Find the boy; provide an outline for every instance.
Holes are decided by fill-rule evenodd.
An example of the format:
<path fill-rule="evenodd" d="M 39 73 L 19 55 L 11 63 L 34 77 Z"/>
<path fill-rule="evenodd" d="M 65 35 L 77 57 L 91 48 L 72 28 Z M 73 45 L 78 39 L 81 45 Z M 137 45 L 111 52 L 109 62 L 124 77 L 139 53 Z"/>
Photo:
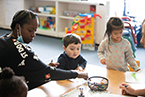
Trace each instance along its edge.
<path fill-rule="evenodd" d="M 67 34 L 63 39 L 63 46 L 64 52 L 59 56 L 57 61 L 60 65 L 57 66 L 57 68 L 59 68 L 67 70 L 76 70 L 83 71 L 85 69 L 87 62 L 80 54 L 81 48 L 81 39 L 78 35 L 74 34 Z"/>

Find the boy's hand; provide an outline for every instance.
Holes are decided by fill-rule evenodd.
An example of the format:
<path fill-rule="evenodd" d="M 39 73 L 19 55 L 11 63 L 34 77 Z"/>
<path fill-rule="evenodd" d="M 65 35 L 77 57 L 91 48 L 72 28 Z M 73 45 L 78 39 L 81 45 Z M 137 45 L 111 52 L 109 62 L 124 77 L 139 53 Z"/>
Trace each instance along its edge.
<path fill-rule="evenodd" d="M 106 59 L 104 58 L 100 60 L 100 63 L 104 65 L 106 65 Z"/>
<path fill-rule="evenodd" d="M 79 66 L 74 70 L 84 71 L 82 67 L 83 66 Z"/>
<path fill-rule="evenodd" d="M 49 63 L 48 65 L 53 67 L 57 67 L 58 64 L 59 66 L 59 63 L 51 63 L 53 62 Z"/>

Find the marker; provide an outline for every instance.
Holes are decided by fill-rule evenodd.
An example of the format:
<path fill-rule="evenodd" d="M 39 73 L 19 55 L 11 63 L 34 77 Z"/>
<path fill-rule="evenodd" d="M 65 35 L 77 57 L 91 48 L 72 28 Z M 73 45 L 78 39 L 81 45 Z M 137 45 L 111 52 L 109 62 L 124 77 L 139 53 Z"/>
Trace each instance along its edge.
<path fill-rule="evenodd" d="M 53 61 L 54 60 L 51 60 L 51 64 Z"/>
<path fill-rule="evenodd" d="M 126 88 L 129 86 L 127 85 L 122 85 Z"/>

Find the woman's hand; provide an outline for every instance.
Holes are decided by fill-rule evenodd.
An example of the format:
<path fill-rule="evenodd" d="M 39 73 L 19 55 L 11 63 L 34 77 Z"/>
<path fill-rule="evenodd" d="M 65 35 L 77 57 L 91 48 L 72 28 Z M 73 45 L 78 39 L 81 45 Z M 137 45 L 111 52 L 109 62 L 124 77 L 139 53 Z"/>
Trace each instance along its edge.
<path fill-rule="evenodd" d="M 88 73 L 82 72 L 78 72 L 78 78 L 84 78 L 86 81 L 88 78 Z"/>
<path fill-rule="evenodd" d="M 51 62 L 47 65 L 54 67 L 58 67 L 56 66 L 60 64 L 59 63 L 55 63 Z"/>
<path fill-rule="evenodd" d="M 128 84 L 123 82 L 119 87 L 121 89 L 123 90 L 121 90 L 122 94 L 126 95 L 130 95 L 128 94 L 133 95 L 135 94 L 133 94 L 135 90 L 131 87 L 130 88 L 130 84 L 129 86 Z"/>

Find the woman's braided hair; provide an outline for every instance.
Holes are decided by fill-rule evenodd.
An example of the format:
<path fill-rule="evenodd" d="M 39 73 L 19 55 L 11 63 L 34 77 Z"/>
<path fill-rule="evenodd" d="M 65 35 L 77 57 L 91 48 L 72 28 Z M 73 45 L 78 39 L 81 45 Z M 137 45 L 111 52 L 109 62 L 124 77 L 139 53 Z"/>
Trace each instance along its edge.
<path fill-rule="evenodd" d="M 22 26 L 24 25 L 22 24 L 29 23 L 31 20 L 32 19 L 36 18 L 37 15 L 33 12 L 30 10 L 21 10 L 17 12 L 16 13 L 13 17 L 11 25 L 11 29 L 13 30 L 14 29 L 16 24 L 18 23 Z"/>

